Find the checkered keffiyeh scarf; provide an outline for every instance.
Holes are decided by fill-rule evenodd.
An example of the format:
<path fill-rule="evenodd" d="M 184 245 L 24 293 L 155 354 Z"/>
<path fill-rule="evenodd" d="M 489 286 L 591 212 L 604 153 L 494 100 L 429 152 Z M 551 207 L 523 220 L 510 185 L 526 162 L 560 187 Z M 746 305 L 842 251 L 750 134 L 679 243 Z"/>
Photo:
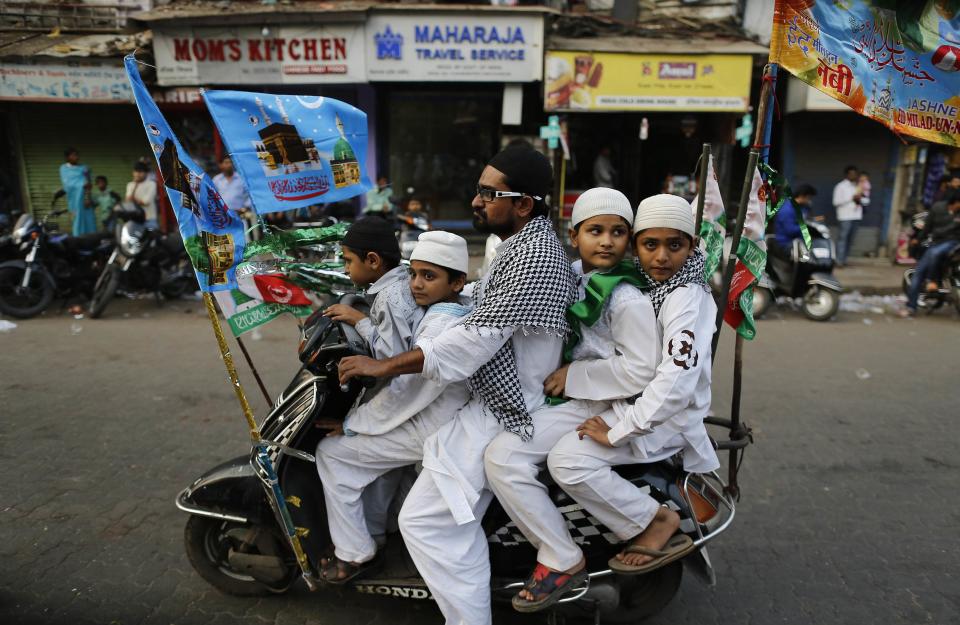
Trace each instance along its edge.
<path fill-rule="evenodd" d="M 514 236 L 506 250 L 497 256 L 491 266 L 488 280 L 479 284 L 474 295 L 476 307 L 462 324 L 475 330 L 515 328 L 525 333 L 529 331 L 551 333 L 564 338 L 569 330 L 565 310 L 575 299 L 575 281 L 564 251 L 547 217 L 536 217 Z M 497 353 L 469 379 L 470 394 L 480 398 L 506 430 L 527 441 L 533 437 L 533 424 L 524 402 L 511 337 Z"/>
<path fill-rule="evenodd" d="M 675 289 L 689 284 L 698 285 L 708 292 L 710 289 L 705 280 L 704 275 L 705 257 L 702 250 L 696 248 L 693 253 L 686 260 L 679 270 L 671 278 L 664 282 L 657 282 L 644 271 L 637 258 L 634 259 L 637 270 L 653 287 L 647 293 L 654 307 L 655 315 L 659 316 L 660 309 L 667 296 Z"/>

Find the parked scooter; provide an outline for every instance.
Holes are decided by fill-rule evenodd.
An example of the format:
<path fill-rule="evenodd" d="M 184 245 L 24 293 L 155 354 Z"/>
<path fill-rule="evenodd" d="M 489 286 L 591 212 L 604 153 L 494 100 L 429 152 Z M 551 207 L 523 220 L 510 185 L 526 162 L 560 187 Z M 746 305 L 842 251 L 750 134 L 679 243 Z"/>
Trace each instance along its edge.
<path fill-rule="evenodd" d="M 66 209 L 54 210 L 55 202 L 64 195 L 63 191 L 58 191 L 46 216 L 39 220 L 26 213 L 20 216 L 13 228 L 10 240 L 26 255 L 23 259 L 10 260 L 0 263 L 0 312 L 16 318 L 31 318 L 45 311 L 57 296 L 65 299 L 77 296 L 88 297 L 112 245 L 108 234 L 98 233 L 77 237 L 55 232 L 54 220 L 67 213 Z"/>
<path fill-rule="evenodd" d="M 158 230 L 145 226 L 142 209 L 114 211 L 115 217 L 123 223 L 113 250 L 95 285 L 89 307 L 90 318 L 99 318 L 119 290 L 127 293 L 153 292 L 159 303 L 161 296 L 173 300 L 198 289 L 195 275 L 178 232 L 163 235 Z"/>
<path fill-rule="evenodd" d="M 918 298 L 918 308 L 930 313 L 951 302 L 960 314 L 960 242 L 948 253 L 943 265 L 940 286 L 936 292 L 928 292 L 922 289 Z M 928 251 L 931 241 L 922 237 L 928 213 L 923 211 L 914 216 L 912 223 L 913 230 L 909 250 L 912 257 L 918 260 Z M 916 268 L 910 267 L 904 271 L 902 282 L 904 294 L 908 294 Z"/>
<path fill-rule="evenodd" d="M 353 327 L 328 320 L 319 311 L 306 320 L 298 352 L 302 366 L 260 426 L 263 445 L 274 466 L 278 482 L 272 482 L 255 446 L 250 454 L 227 461 L 208 471 L 180 493 L 175 504 L 190 515 L 185 527 L 185 547 L 191 563 L 200 576 L 222 592 L 240 596 L 283 593 L 302 575 L 282 527 L 274 492 L 282 492 L 312 570 L 304 576 L 311 586 L 325 584 L 315 573 L 330 544 L 325 507 L 313 454 L 326 432 L 318 423 L 343 418 L 363 388 L 356 379 L 341 387 L 336 364 L 345 356 L 367 353 L 367 347 Z M 622 548 L 617 539 L 554 484 L 544 472 L 554 502 L 563 512 L 585 552 L 590 579 L 561 599 L 553 611 L 578 616 L 591 616 L 596 622 L 631 623 L 655 613 L 667 605 L 678 590 L 685 564 L 712 582 L 714 578 L 705 545 L 731 526 L 736 506 L 717 473 L 701 475 L 684 473 L 681 465 L 673 461 L 618 467 L 619 472 L 681 515 L 681 530 L 692 538 L 698 548 L 688 556 L 643 576 L 621 576 L 608 569 L 607 560 Z M 522 585 L 537 555 L 497 502 L 492 502 L 482 522 L 489 540 L 493 600 L 507 603 Z M 359 593 L 415 600 L 430 600 L 431 594 L 410 560 L 400 535 L 391 533 L 383 550 L 383 566 L 376 572 L 345 585 Z M 743 449 L 750 439 L 743 428 L 734 440 L 718 443 L 718 449 Z M 353 295 L 341 300 L 359 308 L 364 304 Z M 730 428 L 729 421 L 710 418 L 707 423 Z"/>
<path fill-rule="evenodd" d="M 800 239 L 794 240 L 789 260 L 769 253 L 766 270 L 754 290 L 753 304 L 755 317 L 762 316 L 778 296 L 801 299 L 801 310 L 810 320 L 827 321 L 835 315 L 839 307 L 842 287 L 833 274 L 836 256 L 835 246 L 831 239 L 829 229 L 823 224 L 809 220 L 807 224 L 812 241 L 809 251 Z M 767 241 L 769 250 L 774 235 L 767 235 Z"/>

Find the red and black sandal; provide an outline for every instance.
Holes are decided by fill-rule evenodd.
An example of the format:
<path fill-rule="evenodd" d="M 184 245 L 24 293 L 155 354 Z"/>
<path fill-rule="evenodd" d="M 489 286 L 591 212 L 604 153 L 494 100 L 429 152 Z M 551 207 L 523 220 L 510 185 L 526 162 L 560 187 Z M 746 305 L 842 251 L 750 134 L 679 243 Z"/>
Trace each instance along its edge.
<path fill-rule="evenodd" d="M 516 611 L 526 613 L 539 611 L 553 605 L 559 601 L 563 595 L 584 582 L 589 577 L 585 567 L 575 573 L 569 574 L 552 571 L 543 565 L 538 563 L 522 589 L 535 596 L 533 600 L 524 599 L 518 594 L 513 597 L 512 604 Z"/>

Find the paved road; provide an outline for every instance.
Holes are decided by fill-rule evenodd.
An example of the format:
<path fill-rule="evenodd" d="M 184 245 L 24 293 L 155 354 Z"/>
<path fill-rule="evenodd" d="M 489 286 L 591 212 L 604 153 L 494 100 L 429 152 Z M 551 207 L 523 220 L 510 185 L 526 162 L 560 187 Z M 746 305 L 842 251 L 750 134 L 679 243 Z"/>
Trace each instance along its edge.
<path fill-rule="evenodd" d="M 175 493 L 214 462 L 246 451 L 246 433 L 199 302 L 180 303 L 158 310 L 152 303 L 123 301 L 111 308 L 106 320 L 76 320 L 56 314 L 26 322 L 0 337 L 0 472 L 0 623 L 211 625 L 306 623 L 428 624 L 441 622 L 432 605 L 296 590 L 284 596 L 257 600 L 226 597 L 211 589 L 191 570 L 182 548 L 183 515 L 171 505 Z M 909 322 L 878 314 L 842 313 L 834 323 L 814 324 L 789 311 L 775 311 L 760 326 L 759 340 L 747 345 L 744 411 L 757 437 L 743 468 L 743 498 L 734 528 L 711 549 L 720 582 L 712 589 L 688 575 L 676 600 L 651 623 L 938 624 L 960 623 L 959 540 L 960 500 L 953 495 L 960 480 L 957 366 L 960 361 L 960 320 L 948 313 Z M 280 319 L 249 344 L 272 389 L 282 386 L 293 369 L 294 324 Z M 714 382 L 716 413 L 726 415 L 729 407 L 731 344 L 726 336 Z M 543 622 L 502 612 L 495 622 Z M 251 397 L 264 407 L 247 379 Z"/>

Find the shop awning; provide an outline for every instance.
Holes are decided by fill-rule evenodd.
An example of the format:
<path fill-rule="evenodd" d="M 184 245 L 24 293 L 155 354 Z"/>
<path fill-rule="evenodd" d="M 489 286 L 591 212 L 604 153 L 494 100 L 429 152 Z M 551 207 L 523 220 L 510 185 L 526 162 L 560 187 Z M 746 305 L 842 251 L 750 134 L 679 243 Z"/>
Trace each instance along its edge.
<path fill-rule="evenodd" d="M 29 60 L 38 57 L 97 57 L 102 58 L 121 57 L 132 52 L 138 48 L 145 48 L 151 44 L 151 32 L 146 30 L 130 34 L 65 34 L 53 36 L 47 33 L 21 32 L 0 33 L 0 58 L 7 60 L 16 59 Z"/>
<path fill-rule="evenodd" d="M 547 48 L 553 50 L 652 54 L 734 54 L 767 55 L 769 51 L 768 47 L 749 40 L 729 38 L 699 39 L 692 43 L 689 38 L 683 39 L 624 36 L 605 37 L 576 38 L 566 37 L 550 37 L 547 42 Z"/>

